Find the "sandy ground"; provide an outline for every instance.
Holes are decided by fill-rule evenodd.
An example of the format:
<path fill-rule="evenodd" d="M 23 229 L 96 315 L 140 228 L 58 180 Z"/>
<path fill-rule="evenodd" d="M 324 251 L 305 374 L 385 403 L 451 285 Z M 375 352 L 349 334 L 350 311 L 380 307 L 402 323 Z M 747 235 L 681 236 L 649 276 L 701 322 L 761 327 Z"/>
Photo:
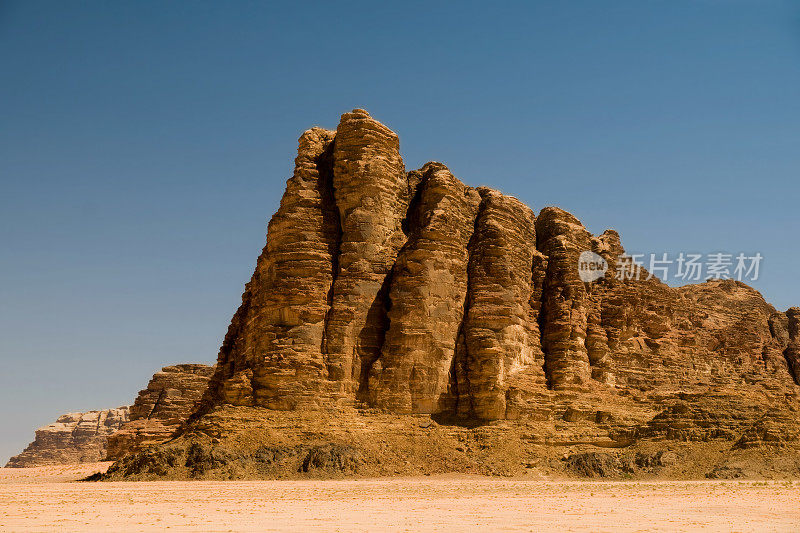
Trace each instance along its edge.
<path fill-rule="evenodd" d="M 0 529 L 4 531 L 149 531 L 170 529 L 176 531 L 461 531 L 489 528 L 502 531 L 800 531 L 800 482 L 746 482 L 730 481 L 686 482 L 573 482 L 527 481 L 465 477 L 431 478 L 403 478 L 333 481 L 159 482 L 147 483 L 88 483 L 66 482 L 107 468 L 107 464 L 29 469 L 0 469 Z"/>
<path fill-rule="evenodd" d="M 66 482 L 77 480 L 98 472 L 105 472 L 113 462 L 101 462 L 99 463 L 65 465 L 31 468 L 0 468 L 0 491 L 1 493 L 4 485 L 23 483 L 43 483 Z"/>

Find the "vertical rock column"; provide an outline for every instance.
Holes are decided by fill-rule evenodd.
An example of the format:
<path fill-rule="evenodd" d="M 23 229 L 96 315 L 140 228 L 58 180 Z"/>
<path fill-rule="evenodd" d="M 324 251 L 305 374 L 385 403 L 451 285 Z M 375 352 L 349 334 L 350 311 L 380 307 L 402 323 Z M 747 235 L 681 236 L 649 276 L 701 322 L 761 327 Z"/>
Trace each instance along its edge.
<path fill-rule="evenodd" d="M 361 109 L 343 115 L 337 130 L 334 152 L 333 187 L 342 229 L 338 271 L 333 288 L 332 305 L 327 321 L 324 348 L 329 378 L 340 383 L 343 391 L 352 392 L 357 388 L 363 360 L 366 369 L 378 358 L 386 329 L 386 294 L 388 290 L 388 277 L 397 254 L 406 239 L 402 226 L 411 199 L 402 159 L 399 154 L 399 140 L 396 134 Z"/>
<path fill-rule="evenodd" d="M 531 305 L 533 261 L 536 253 L 534 217 L 532 210 L 516 199 L 488 189 L 481 189 L 482 203 L 470 246 L 468 307 L 459 341 L 459 360 L 464 362 L 456 365 L 457 391 L 458 401 L 457 410 L 460 415 L 489 420 L 506 418 L 506 397 L 511 377 L 525 371 L 531 372 L 543 382 L 543 361 L 538 328 Z"/>
<path fill-rule="evenodd" d="M 339 233 L 339 219 L 332 196 L 332 174 L 331 151 L 334 132 L 314 127 L 300 136 L 294 174 L 288 181 L 279 209 L 269 223 L 267 241 L 251 280 L 246 286 L 242 305 L 235 315 L 220 352 L 217 372 L 211 384 L 213 394 L 224 402 L 242 405 L 257 405 L 278 409 L 313 407 L 321 401 L 327 375 L 321 350 L 329 294 L 333 280 Z"/>
<path fill-rule="evenodd" d="M 400 253 L 394 268 L 390 292 L 391 308 L 388 315 L 390 323 L 376 371 L 380 372 L 378 380 L 377 405 L 395 412 L 435 413 L 443 409 L 441 403 L 447 390 L 449 370 L 453 359 L 457 332 L 463 316 L 467 285 L 468 243 L 472 234 L 480 200 L 478 192 L 457 180 L 443 164 L 429 163 L 422 169 L 423 175 L 419 202 L 409 220 L 411 232 L 407 243 Z"/>
<path fill-rule="evenodd" d="M 620 302 L 609 296 L 609 292 L 613 292 L 613 288 L 615 281 L 613 275 L 616 271 L 619 258 L 624 252 L 618 233 L 613 230 L 606 230 L 602 235 L 592 238 L 592 251 L 605 258 L 609 266 L 609 272 L 604 279 L 596 281 L 590 285 L 589 290 L 595 297 L 590 303 L 587 321 L 587 333 L 585 344 L 591 367 L 591 377 L 595 380 L 613 386 L 616 379 L 613 369 L 613 351 L 609 334 L 609 330 L 619 332 L 618 320 L 621 314 L 619 309 L 614 307 Z M 616 323 L 616 328 L 609 323 Z M 618 336 L 613 341 L 618 341 Z"/>
<path fill-rule="evenodd" d="M 786 349 L 785 354 L 789 370 L 793 377 L 795 382 L 800 386 L 800 308 L 796 307 L 792 307 L 787 311 L 789 336 L 789 343 Z"/>
<path fill-rule="evenodd" d="M 558 208 L 548 207 L 541 211 L 536 222 L 538 248 L 549 258 L 542 303 L 543 322 L 542 343 L 545 355 L 545 369 L 550 387 L 556 389 L 585 385 L 591 377 L 589 357 L 585 343 L 588 324 L 587 292 L 578 275 L 578 257 L 582 251 L 591 250 L 591 236 L 574 216 Z"/>

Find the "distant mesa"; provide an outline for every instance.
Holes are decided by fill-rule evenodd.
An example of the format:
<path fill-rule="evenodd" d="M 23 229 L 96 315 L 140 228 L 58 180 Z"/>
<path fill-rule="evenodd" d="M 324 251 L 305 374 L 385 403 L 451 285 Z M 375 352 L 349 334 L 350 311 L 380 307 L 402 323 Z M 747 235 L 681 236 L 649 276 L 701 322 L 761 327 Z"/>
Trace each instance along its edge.
<path fill-rule="evenodd" d="M 78 463 L 90 463 L 104 460 L 106 456 L 107 438 L 129 420 L 129 407 L 120 408 L 82 413 L 70 413 L 60 416 L 54 423 L 36 430 L 35 440 L 25 448 L 23 452 L 11 458 L 6 465 L 7 468 L 19 468 Z"/>

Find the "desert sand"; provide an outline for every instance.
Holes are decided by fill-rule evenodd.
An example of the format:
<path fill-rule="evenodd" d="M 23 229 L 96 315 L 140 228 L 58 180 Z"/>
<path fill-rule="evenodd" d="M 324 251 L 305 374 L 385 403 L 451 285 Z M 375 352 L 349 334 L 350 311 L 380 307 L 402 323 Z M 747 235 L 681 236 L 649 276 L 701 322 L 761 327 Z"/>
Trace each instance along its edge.
<path fill-rule="evenodd" d="M 461 531 L 482 528 L 507 531 L 796 531 L 800 528 L 800 506 L 796 505 L 800 481 L 593 482 L 516 480 L 478 477 L 438 477 L 341 480 L 334 481 L 132 482 L 98 483 L 69 481 L 107 468 L 108 462 L 87 465 L 18 469 L 0 469 L 0 529 L 7 531 L 150 531 L 167 529 L 177 531 L 443 531 Z"/>

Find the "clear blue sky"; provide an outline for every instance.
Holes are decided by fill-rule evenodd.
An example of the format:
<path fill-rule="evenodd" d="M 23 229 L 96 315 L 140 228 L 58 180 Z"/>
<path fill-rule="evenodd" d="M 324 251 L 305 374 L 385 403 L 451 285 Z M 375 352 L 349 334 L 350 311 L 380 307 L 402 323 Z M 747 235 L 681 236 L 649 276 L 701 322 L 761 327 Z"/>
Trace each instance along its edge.
<path fill-rule="evenodd" d="M 31 440 L 34 429 L 66 411 L 128 405 L 156 369 L 171 362 L 212 362 L 264 241 L 267 220 L 275 210 L 291 170 L 298 135 L 313 124 L 333 128 L 342 112 L 361 106 L 399 133 L 408 169 L 432 159 L 445 162 L 466 184 L 495 186 L 535 207 L 558 205 L 576 214 L 593 232 L 615 227 L 629 251 L 759 251 L 765 257 L 758 287 L 780 310 L 799 304 L 800 166 L 800 2 L 771 1 L 661 1 L 490 3 L 343 3 L 160 2 L 0 2 L 0 364 L 0 463 Z"/>

